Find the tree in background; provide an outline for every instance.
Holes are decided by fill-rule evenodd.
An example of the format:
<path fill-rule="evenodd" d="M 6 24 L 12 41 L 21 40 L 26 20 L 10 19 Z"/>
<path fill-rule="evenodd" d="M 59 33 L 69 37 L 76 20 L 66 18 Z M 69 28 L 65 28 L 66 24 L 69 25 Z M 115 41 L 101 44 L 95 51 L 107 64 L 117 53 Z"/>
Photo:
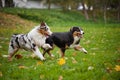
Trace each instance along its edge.
<path fill-rule="evenodd" d="M 5 0 L 5 7 L 14 7 L 14 5 L 13 0 Z"/>
<path fill-rule="evenodd" d="M 0 0 L 0 7 L 14 7 L 14 5 L 13 0 Z"/>
<path fill-rule="evenodd" d="M 89 20 L 89 16 L 86 8 L 85 5 L 88 5 L 86 4 L 87 0 L 83 0 L 81 1 L 83 8 L 84 9 L 82 9 L 84 13 L 86 20 Z"/>
<path fill-rule="evenodd" d="M 50 11 L 51 7 L 51 0 L 46 0 L 46 3 L 48 4 L 48 8 Z"/>
<path fill-rule="evenodd" d="M 2 6 L 2 0 L 0 0 L 0 9 Z"/>
<path fill-rule="evenodd" d="M 101 16 L 106 24 L 109 19 L 110 18 L 114 19 L 113 18 L 119 21 L 120 21 L 120 0 L 46 0 L 47 5 L 48 3 L 48 7 L 49 11 L 51 8 L 51 4 L 54 4 L 60 7 L 63 11 L 72 10 L 77 10 L 81 3 L 82 8 L 83 9 L 79 11 L 82 11 L 86 19 L 86 20 L 90 20 L 91 19 L 96 22 L 98 17 L 101 18 Z M 5 7 L 14 7 L 13 0 L 4 0 L 5 2 Z M 0 7 L 3 7 L 2 0 L 0 0 Z M 41 0 L 43 1 L 45 0 Z"/>

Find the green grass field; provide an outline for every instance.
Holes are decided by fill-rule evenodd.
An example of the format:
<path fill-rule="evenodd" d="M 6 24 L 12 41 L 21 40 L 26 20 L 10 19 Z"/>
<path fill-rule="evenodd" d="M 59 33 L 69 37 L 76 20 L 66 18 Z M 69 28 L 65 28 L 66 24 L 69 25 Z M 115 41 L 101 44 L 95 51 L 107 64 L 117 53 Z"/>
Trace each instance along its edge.
<path fill-rule="evenodd" d="M 59 10 L 53 10 L 49 12 L 48 10 L 39 10 L 31 9 L 33 10 L 20 9 L 16 9 L 9 8 L 5 9 L 0 9 L 0 80 L 120 80 L 120 23 L 116 24 L 113 23 L 105 24 L 102 22 L 95 23 L 91 21 L 86 22 L 83 16 L 82 13 L 78 12 L 63 12 Z M 88 51 L 88 55 L 81 52 L 70 49 L 66 50 L 65 59 L 65 64 L 63 65 L 58 64 L 58 62 L 60 58 L 59 53 L 59 49 L 56 47 L 52 52 L 55 56 L 54 58 L 50 58 L 47 54 L 45 55 L 46 61 L 40 61 L 38 57 L 33 58 L 32 56 L 32 52 L 28 52 L 23 50 L 21 50 L 16 54 L 21 54 L 23 57 L 20 59 L 13 58 L 13 62 L 8 62 L 7 58 L 3 56 L 7 54 L 9 41 L 12 34 L 15 33 L 26 33 L 31 30 L 31 29 L 42 21 L 43 20 L 47 22 L 53 32 L 62 32 L 67 31 L 73 26 L 81 26 L 85 32 L 84 37 L 85 38 L 81 39 L 80 45 L 84 47 Z M 40 51 L 42 51 L 41 48 Z"/>

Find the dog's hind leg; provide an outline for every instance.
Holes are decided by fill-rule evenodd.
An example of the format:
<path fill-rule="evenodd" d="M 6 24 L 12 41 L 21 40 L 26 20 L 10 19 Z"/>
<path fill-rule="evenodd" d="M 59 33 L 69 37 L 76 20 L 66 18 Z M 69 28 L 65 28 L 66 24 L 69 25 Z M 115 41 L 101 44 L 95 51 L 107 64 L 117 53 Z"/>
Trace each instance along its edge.
<path fill-rule="evenodd" d="M 12 61 L 12 58 L 14 55 L 18 50 L 18 48 L 13 49 L 12 47 L 9 47 L 8 56 L 8 61 Z"/>

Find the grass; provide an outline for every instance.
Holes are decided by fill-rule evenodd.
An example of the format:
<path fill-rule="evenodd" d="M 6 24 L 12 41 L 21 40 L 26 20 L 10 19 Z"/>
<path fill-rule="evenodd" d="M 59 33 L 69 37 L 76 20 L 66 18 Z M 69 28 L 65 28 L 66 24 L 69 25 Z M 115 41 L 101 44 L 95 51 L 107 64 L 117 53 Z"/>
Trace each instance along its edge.
<path fill-rule="evenodd" d="M 13 9 L 9 8 L 7 9 L 1 10 L 0 15 L 0 22 L 5 23 L 3 24 L 0 23 L 0 80 L 59 80 L 89 80 L 120 80 L 120 75 L 119 77 L 120 71 L 115 70 L 115 66 L 118 65 L 120 66 L 120 38 L 119 40 L 120 34 L 120 24 L 112 24 L 114 23 L 108 24 L 103 24 L 102 22 L 98 23 L 88 22 L 84 20 L 84 18 L 80 12 L 80 16 L 77 12 L 66 12 L 64 13 L 59 10 L 53 10 L 50 12 L 47 10 L 37 10 L 33 9 L 34 12 L 35 10 L 35 14 L 33 15 L 31 10 L 21 9 Z M 67 62 L 63 65 L 59 65 L 58 62 L 60 58 L 59 55 L 59 50 L 60 49 L 56 48 L 51 52 L 55 55 L 55 58 L 51 58 L 47 55 L 44 57 L 46 57 L 46 61 L 41 61 L 37 58 L 35 58 L 31 57 L 32 52 L 23 51 L 25 50 L 21 50 L 17 53 L 23 55 L 23 58 L 19 59 L 13 58 L 13 62 L 9 62 L 8 63 L 7 58 L 3 57 L 3 55 L 7 55 L 9 39 L 13 33 L 26 33 L 30 30 L 31 30 L 33 26 L 37 25 L 39 22 L 36 18 L 37 17 L 29 19 L 29 16 L 32 16 L 30 15 L 40 17 L 39 18 L 38 20 L 42 18 L 43 20 L 45 17 L 45 20 L 50 27 L 53 32 L 59 31 L 63 32 L 69 30 L 71 26 L 82 26 L 85 32 L 84 37 L 81 41 L 81 46 L 83 46 L 88 51 L 88 55 L 78 51 L 74 51 L 73 49 L 67 49 L 65 57 L 66 55 L 65 61 Z M 81 19 L 77 18 L 81 16 Z M 44 15 L 45 16 L 40 16 L 40 15 Z M 66 18 L 68 18 L 68 22 L 67 20 Z M 48 21 L 47 19 L 48 16 Z"/>

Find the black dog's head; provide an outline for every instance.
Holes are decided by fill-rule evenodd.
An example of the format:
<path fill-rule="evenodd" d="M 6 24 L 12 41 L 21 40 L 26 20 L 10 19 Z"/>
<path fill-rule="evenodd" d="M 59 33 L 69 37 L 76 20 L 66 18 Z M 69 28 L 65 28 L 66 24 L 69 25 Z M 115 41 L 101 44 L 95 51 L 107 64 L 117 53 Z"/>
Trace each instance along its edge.
<path fill-rule="evenodd" d="M 70 30 L 71 34 L 72 33 L 74 37 L 82 38 L 84 33 L 83 29 L 79 27 L 72 27 Z"/>

